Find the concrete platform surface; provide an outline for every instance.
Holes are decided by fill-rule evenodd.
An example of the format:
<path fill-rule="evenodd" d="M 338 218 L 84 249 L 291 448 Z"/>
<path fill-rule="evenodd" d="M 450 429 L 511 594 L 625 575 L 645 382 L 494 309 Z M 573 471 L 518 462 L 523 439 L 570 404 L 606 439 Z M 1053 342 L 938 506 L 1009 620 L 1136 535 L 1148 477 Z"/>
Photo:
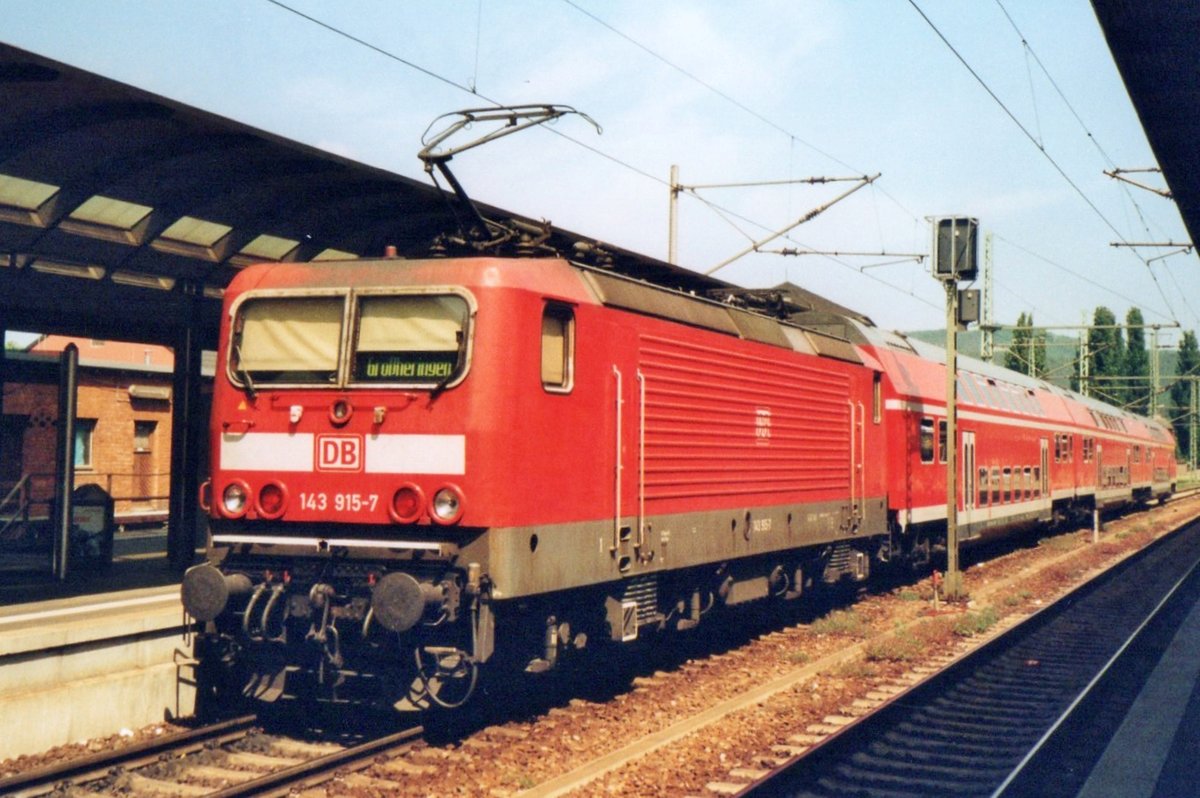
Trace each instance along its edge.
<path fill-rule="evenodd" d="M 1080 798 L 1187 798 L 1200 795 L 1200 629 L 1200 606 L 1200 602 L 1191 608 L 1150 674 L 1079 794 Z"/>
<path fill-rule="evenodd" d="M 191 714 L 196 700 L 191 670 L 192 641 L 179 598 L 179 574 L 170 568 L 164 556 L 151 553 L 117 558 L 111 567 L 91 573 L 77 573 L 60 583 L 43 568 L 17 568 L 10 558 L 0 573 L 0 760 L 47 749 Z"/>

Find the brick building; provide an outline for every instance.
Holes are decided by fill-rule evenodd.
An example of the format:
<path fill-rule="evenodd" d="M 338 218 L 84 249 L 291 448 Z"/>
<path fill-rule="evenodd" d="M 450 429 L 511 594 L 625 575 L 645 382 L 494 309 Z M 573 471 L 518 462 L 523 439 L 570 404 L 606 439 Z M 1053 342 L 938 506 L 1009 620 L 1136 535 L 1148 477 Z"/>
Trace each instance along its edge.
<path fill-rule="evenodd" d="M 54 489 L 58 418 L 58 361 L 67 344 L 74 343 L 79 348 L 79 361 L 75 442 L 75 487 L 93 483 L 102 486 L 115 500 L 116 521 L 120 524 L 156 522 L 166 519 L 170 481 L 170 463 L 173 354 L 169 349 L 158 346 L 51 335 L 41 337 L 24 350 L 7 351 L 0 432 L 0 499 L 25 475 L 34 516 L 47 514 Z"/>

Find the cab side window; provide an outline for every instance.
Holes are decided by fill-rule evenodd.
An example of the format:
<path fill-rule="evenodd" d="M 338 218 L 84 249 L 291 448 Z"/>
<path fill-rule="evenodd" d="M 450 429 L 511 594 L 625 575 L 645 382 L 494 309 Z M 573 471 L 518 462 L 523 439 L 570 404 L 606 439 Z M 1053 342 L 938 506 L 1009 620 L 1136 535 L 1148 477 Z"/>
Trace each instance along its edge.
<path fill-rule="evenodd" d="M 572 389 L 574 372 L 574 315 L 571 307 L 555 304 L 548 304 L 543 311 L 541 330 L 541 378 L 543 386 L 548 391 L 566 393 Z"/>

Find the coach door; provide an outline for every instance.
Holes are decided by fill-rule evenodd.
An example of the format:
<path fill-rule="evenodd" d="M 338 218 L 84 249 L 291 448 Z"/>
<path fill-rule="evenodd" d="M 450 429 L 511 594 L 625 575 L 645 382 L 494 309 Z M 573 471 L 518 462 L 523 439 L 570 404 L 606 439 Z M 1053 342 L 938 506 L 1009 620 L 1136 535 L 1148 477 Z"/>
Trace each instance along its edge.
<path fill-rule="evenodd" d="M 1052 498 L 1050 490 L 1049 455 L 1049 440 L 1043 437 L 1040 441 L 1040 459 L 1039 494 L 1041 501 L 1040 506 L 1046 509 L 1052 508 Z"/>
<path fill-rule="evenodd" d="M 975 513 L 977 490 L 975 435 L 975 431 L 963 431 L 962 437 L 962 516 L 959 521 L 960 525 L 970 526 L 975 520 Z"/>

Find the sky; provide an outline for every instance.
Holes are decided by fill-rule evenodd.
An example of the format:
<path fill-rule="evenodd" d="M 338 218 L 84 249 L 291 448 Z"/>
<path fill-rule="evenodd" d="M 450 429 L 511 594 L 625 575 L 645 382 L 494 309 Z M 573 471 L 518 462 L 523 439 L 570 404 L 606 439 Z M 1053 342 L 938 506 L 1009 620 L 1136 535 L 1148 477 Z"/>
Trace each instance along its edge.
<path fill-rule="evenodd" d="M 1153 167 L 1155 162 L 1089 3 L 1081 0 L 416 0 L 112 0 L 0 0 L 0 40 L 294 140 L 409 177 L 426 180 L 416 154 L 430 124 L 443 113 L 498 104 L 559 103 L 585 112 L 602 130 L 573 115 L 456 156 L 451 167 L 472 197 L 628 249 L 666 259 L 672 164 L 682 185 L 769 183 L 773 185 L 686 189 L 679 193 L 678 263 L 703 273 L 851 189 L 853 182 L 796 183 L 807 178 L 881 177 L 792 231 L 718 270 L 716 276 L 746 287 L 767 287 L 788 280 L 867 315 L 884 328 L 909 330 L 941 328 L 945 318 L 943 288 L 914 256 L 931 250 L 930 217 L 975 216 L 992 241 L 994 321 L 1005 325 L 1030 312 L 1038 325 L 1078 326 L 1102 304 L 1121 318 L 1134 306 L 1149 323 L 1198 327 L 1197 255 L 1111 246 L 1113 242 L 1188 241 L 1174 203 L 1106 176 L 1103 170 Z M 783 255 L 781 249 L 863 254 Z M 1169 346 L 1179 333 L 1171 329 L 1159 341 Z M 1163 187 L 1160 175 L 1139 178 Z"/>

